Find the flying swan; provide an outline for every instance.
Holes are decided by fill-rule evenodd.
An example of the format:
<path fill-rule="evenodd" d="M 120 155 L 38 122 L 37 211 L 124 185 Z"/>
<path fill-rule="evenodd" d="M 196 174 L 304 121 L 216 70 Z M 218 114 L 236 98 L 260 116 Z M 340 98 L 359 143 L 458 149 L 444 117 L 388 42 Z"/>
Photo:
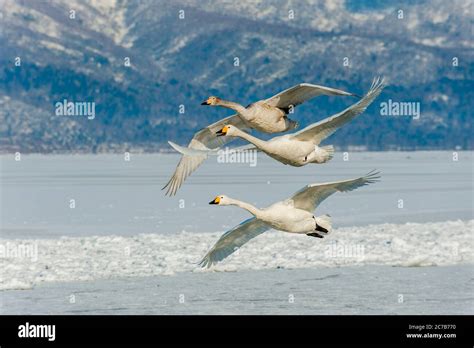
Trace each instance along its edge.
<path fill-rule="evenodd" d="M 226 125 L 216 133 L 219 136 L 229 136 L 242 138 L 253 144 L 255 148 L 262 151 L 271 157 L 283 163 L 298 167 L 303 166 L 309 163 L 324 163 L 328 161 L 333 157 L 334 149 L 332 145 L 320 147 L 319 145 L 323 140 L 331 135 L 339 128 L 363 112 L 381 92 L 384 87 L 383 79 L 377 78 L 373 82 L 369 92 L 359 101 L 343 111 L 294 133 L 272 138 L 268 141 L 264 141 L 245 132 L 233 125 Z M 246 147 L 247 150 L 253 147 Z"/>
<path fill-rule="evenodd" d="M 163 189 L 166 189 L 166 195 L 174 196 L 189 175 L 198 168 L 207 157 L 210 150 L 217 150 L 222 146 L 233 139 L 229 137 L 217 137 L 216 132 L 220 130 L 226 125 L 235 126 L 242 130 L 247 131 L 254 129 L 267 133 L 274 133 L 288 131 L 297 127 L 297 123 L 286 116 L 292 108 L 314 97 L 322 95 L 343 96 L 358 96 L 341 90 L 306 83 L 302 83 L 292 87 L 268 99 L 258 101 L 245 107 L 233 102 L 225 101 L 219 98 L 212 96 L 201 104 L 207 105 L 220 106 L 234 109 L 237 113 L 208 126 L 197 132 L 186 148 L 170 142 L 168 143 L 178 151 L 184 154 L 180 160 L 173 175 Z"/>
<path fill-rule="evenodd" d="M 297 127 L 297 122 L 287 118 L 288 113 L 296 106 L 314 97 L 322 95 L 343 96 L 357 96 L 357 95 L 340 90 L 322 86 L 304 83 L 292 87 L 268 99 L 255 102 L 250 104 L 246 107 L 231 101 L 227 101 L 215 96 L 211 96 L 200 105 L 219 106 L 231 109 L 237 112 L 237 116 L 252 128 L 265 133 L 276 133 L 291 130 Z"/>
<path fill-rule="evenodd" d="M 373 171 L 357 179 L 321 184 L 311 184 L 304 187 L 290 198 L 276 203 L 266 208 L 259 209 L 247 203 L 220 194 L 208 204 L 227 205 L 236 205 L 248 211 L 254 216 L 225 233 L 220 238 L 199 263 L 203 267 L 210 267 L 226 258 L 243 245 L 253 238 L 272 228 L 289 233 L 305 234 L 313 237 L 322 238 L 331 232 L 331 220 L 329 214 L 315 217 L 314 212 L 318 205 L 335 192 L 346 192 L 378 181 L 380 172 Z"/>

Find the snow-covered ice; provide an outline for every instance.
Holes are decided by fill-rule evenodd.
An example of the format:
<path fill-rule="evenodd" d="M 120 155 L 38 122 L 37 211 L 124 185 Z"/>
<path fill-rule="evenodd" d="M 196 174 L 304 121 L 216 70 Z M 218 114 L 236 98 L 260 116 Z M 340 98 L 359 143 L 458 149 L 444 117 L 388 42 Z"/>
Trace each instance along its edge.
<path fill-rule="evenodd" d="M 473 235 L 474 221 L 459 221 L 427 223 L 387 224 L 339 228 L 322 240 L 306 236 L 270 231 L 252 240 L 210 271 L 235 271 L 285 268 L 286 269 L 369 265 L 414 266 L 441 266 L 474 262 Z M 136 277 L 202 271 L 197 263 L 222 233 L 197 233 L 183 232 L 174 235 L 144 234 L 129 237 L 117 236 L 65 237 L 57 239 L 0 240 L 0 247 L 1 289 L 25 289 L 44 282 L 107 279 L 121 277 Z M 28 247 L 38 252 L 23 253 L 15 252 L 22 248 L 26 251 Z"/>

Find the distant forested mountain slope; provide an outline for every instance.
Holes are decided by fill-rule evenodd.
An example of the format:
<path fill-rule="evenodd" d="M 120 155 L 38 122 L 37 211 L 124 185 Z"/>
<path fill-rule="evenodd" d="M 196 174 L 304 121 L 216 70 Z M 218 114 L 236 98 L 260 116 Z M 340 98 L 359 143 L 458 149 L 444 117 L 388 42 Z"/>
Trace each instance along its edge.
<path fill-rule="evenodd" d="M 362 94 L 368 89 L 374 75 L 384 75 L 389 85 L 366 113 L 334 135 L 330 142 L 340 147 L 357 146 L 374 150 L 397 149 L 472 148 L 472 116 L 474 53 L 472 34 L 472 4 L 461 0 L 447 1 L 394 2 L 378 1 L 369 6 L 353 1 L 264 1 L 260 3 L 237 1 L 130 1 L 66 0 L 34 1 L 0 0 L 0 151 L 32 152 L 70 151 L 97 152 L 130 149 L 149 151 L 168 149 L 167 140 L 186 144 L 197 129 L 232 113 L 228 110 L 199 106 L 208 95 L 216 95 L 245 104 L 270 96 L 299 82 L 307 82 L 331 86 Z M 296 108 L 293 117 L 303 126 L 338 112 L 358 99 L 321 97 Z M 65 100 L 95 102 L 95 118 L 55 115 L 55 103 Z M 419 102 L 421 114 L 418 120 L 408 116 L 381 116 L 380 103 L 389 101 Z"/>

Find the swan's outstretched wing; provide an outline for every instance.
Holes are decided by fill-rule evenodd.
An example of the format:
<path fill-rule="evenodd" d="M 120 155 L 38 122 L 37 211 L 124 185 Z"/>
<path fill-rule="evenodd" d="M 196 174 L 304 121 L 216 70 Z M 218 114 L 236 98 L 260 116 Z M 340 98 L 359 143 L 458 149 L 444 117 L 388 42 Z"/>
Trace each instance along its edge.
<path fill-rule="evenodd" d="M 292 105 L 293 107 L 303 103 L 304 102 L 317 96 L 323 95 L 340 96 L 357 96 L 357 95 L 337 89 L 332 88 L 328 87 L 310 84 L 306 83 L 302 83 L 294 86 L 288 89 L 283 91 L 272 97 L 265 100 L 265 104 L 283 109 L 287 109 Z"/>
<path fill-rule="evenodd" d="M 372 171 L 360 178 L 336 182 L 320 184 L 311 184 L 306 186 L 290 198 L 293 202 L 295 208 L 302 209 L 313 213 L 317 206 L 323 201 L 335 192 L 342 192 L 351 191 L 357 188 L 379 181 L 379 172 Z"/>
<path fill-rule="evenodd" d="M 366 109 L 381 92 L 384 87 L 384 79 L 376 78 L 373 82 L 371 87 L 367 94 L 359 101 L 348 108 L 341 112 L 309 126 L 291 135 L 292 137 L 302 141 L 313 141 L 317 145 L 323 140 L 331 135 L 339 128 L 356 117 L 357 116 L 365 111 Z"/>
<path fill-rule="evenodd" d="M 245 221 L 222 235 L 212 248 L 199 263 L 202 267 L 206 267 L 208 268 L 232 254 L 235 251 L 250 240 L 271 228 L 271 227 L 264 223 L 264 222 L 253 217 Z"/>
<path fill-rule="evenodd" d="M 249 130 L 249 126 L 236 114 L 219 121 L 197 132 L 189 144 L 187 148 L 198 150 L 206 150 L 201 153 L 198 151 L 191 152 L 182 156 L 173 175 L 163 189 L 167 189 L 166 194 L 170 196 L 175 195 L 178 190 L 189 175 L 199 167 L 208 156 L 208 155 L 205 151 L 216 149 L 222 146 L 226 143 L 235 139 L 232 137 L 220 137 L 216 136 L 216 132 L 221 129 L 226 125 L 233 125 L 241 129 Z"/>

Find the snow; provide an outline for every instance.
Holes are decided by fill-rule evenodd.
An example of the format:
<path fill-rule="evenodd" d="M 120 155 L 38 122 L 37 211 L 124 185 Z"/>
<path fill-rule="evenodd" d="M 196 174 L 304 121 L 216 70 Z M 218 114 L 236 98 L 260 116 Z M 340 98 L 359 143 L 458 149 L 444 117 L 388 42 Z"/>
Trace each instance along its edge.
<path fill-rule="evenodd" d="M 65 237 L 54 239 L 0 239 L 0 246 L 11 251 L 20 246 L 31 245 L 37 248 L 37 256 L 0 252 L 1 290 L 31 288 L 43 282 L 107 279 L 122 277 L 137 277 L 173 274 L 183 272 L 203 272 L 257 270 L 283 268 L 291 269 L 302 268 L 379 265 L 415 267 L 422 266 L 442 266 L 474 262 L 472 231 L 474 226 L 474 221 L 453 221 L 426 223 L 386 224 L 339 228 L 326 238 L 321 240 L 301 235 L 295 235 L 274 231 L 270 231 L 254 239 L 214 268 L 203 270 L 196 264 L 224 231 L 213 233 L 197 233 L 183 232 L 171 235 L 153 234 L 141 234 L 134 236 L 119 236 Z"/>
<path fill-rule="evenodd" d="M 48 48 L 48 49 L 60 51 L 61 53 L 65 53 L 71 55 L 79 55 L 80 53 L 76 51 L 69 49 L 66 48 L 62 45 L 55 42 L 51 41 L 40 40 L 39 43 L 44 46 Z"/>

